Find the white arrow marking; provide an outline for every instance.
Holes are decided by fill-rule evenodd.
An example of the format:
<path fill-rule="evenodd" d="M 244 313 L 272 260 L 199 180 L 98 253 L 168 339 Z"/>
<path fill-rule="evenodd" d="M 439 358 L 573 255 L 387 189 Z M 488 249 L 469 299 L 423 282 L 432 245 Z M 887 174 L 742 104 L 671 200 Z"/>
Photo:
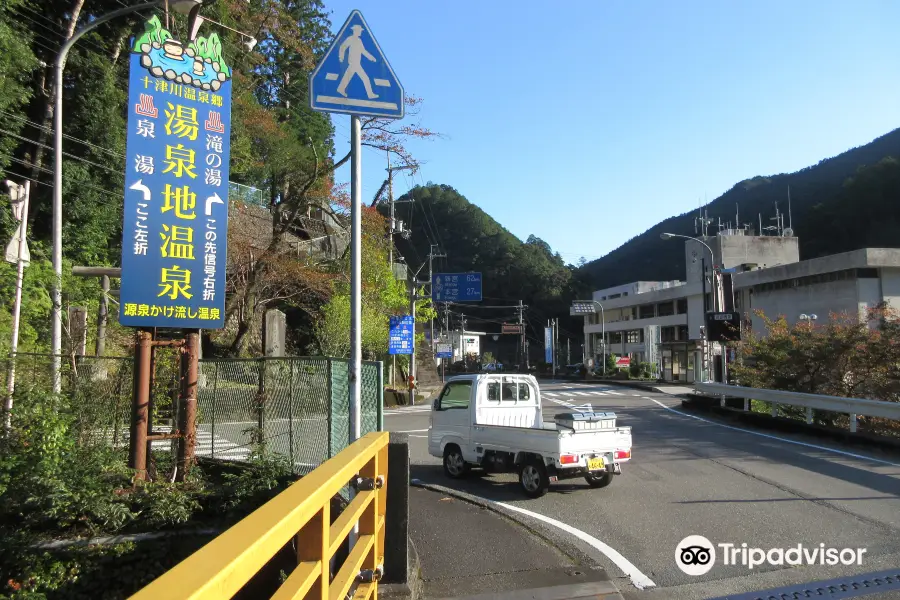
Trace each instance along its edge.
<path fill-rule="evenodd" d="M 149 201 L 151 197 L 151 191 L 146 185 L 142 184 L 142 180 L 140 178 L 137 182 L 131 185 L 129 189 L 143 192 L 144 200 Z"/>
<path fill-rule="evenodd" d="M 224 204 L 224 201 L 219 197 L 217 193 L 214 193 L 213 195 L 207 198 L 205 206 L 205 215 L 210 216 L 212 212 L 212 205 L 217 203 L 220 204 Z"/>

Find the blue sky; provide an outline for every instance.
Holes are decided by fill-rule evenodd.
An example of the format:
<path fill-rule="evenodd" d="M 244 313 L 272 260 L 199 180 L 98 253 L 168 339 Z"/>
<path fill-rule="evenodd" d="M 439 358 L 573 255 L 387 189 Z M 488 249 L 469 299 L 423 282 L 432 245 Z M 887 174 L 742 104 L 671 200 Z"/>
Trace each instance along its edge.
<path fill-rule="evenodd" d="M 523 240 L 531 233 L 544 239 L 569 262 L 600 257 L 664 218 L 697 208 L 700 199 L 712 200 L 741 180 L 755 176 L 791 172 L 866 143 L 900 125 L 900 2 L 885 0 L 624 1 L 576 0 L 563 3 L 495 1 L 417 2 L 406 0 L 326 0 L 335 32 L 353 8 L 361 10 L 407 93 L 424 98 L 420 122 L 446 137 L 409 146 L 425 164 L 416 177 L 396 176 L 395 195 L 426 181 L 451 185 Z M 366 149 L 363 160 L 363 192 L 369 203 L 385 177 L 386 157 Z M 335 115 L 338 149 L 348 148 L 349 117 Z M 350 179 L 347 167 L 338 172 L 338 181 Z"/>

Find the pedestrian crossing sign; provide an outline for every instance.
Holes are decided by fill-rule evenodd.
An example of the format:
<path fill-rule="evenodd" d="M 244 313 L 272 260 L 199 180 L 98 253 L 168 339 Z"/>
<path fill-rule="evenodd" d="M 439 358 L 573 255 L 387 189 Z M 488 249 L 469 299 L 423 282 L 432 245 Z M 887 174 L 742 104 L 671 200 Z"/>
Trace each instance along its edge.
<path fill-rule="evenodd" d="M 310 106 L 314 111 L 350 114 L 400 120 L 404 115 L 404 89 L 359 10 L 353 10 L 335 38 L 327 52 L 310 76 Z"/>

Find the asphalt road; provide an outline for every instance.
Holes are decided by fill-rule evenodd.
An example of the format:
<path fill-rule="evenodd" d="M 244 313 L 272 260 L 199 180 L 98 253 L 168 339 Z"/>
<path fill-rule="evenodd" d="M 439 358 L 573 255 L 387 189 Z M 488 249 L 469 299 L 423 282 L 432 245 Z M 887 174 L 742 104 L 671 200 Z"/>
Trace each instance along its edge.
<path fill-rule="evenodd" d="M 407 407 L 386 412 L 385 423 L 388 430 L 408 432 L 410 439 L 413 478 L 465 492 L 504 506 L 498 508 L 531 525 L 560 546 L 574 548 L 593 558 L 606 569 L 627 599 L 703 599 L 894 569 L 900 576 L 900 456 L 845 448 L 821 440 L 743 429 L 680 410 L 680 398 L 618 387 L 572 383 L 546 383 L 541 385 L 546 420 L 589 402 L 594 409 L 616 411 L 620 425 L 633 427 L 633 458 L 608 488 L 595 490 L 579 479 L 553 484 L 548 495 L 532 501 L 521 494 L 514 474 L 486 475 L 476 470 L 467 480 L 457 481 L 444 477 L 440 459 L 427 455 L 428 407 Z M 697 577 L 683 573 L 675 562 L 677 545 L 689 535 L 703 535 L 715 545 L 726 543 L 764 549 L 797 547 L 866 548 L 861 564 L 843 565 L 759 566 L 723 565 L 721 548 L 710 571 Z M 899 592 L 866 596 L 870 598 L 900 598 Z"/>

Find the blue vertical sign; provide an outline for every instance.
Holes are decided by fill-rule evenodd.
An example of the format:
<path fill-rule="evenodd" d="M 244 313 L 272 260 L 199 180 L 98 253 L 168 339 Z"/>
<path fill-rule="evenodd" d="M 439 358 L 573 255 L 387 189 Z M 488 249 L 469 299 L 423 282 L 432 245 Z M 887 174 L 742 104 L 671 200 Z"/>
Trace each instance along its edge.
<path fill-rule="evenodd" d="M 227 252 L 231 93 L 231 71 L 223 61 L 221 43 L 216 33 L 185 45 L 171 36 L 154 15 L 146 24 L 146 31 L 135 39 L 130 52 L 129 100 L 120 294 L 120 321 L 124 326 L 193 329 L 216 329 L 224 327 L 226 257 Z"/>
<path fill-rule="evenodd" d="M 389 354 L 393 355 L 398 354 L 412 354 L 415 321 L 413 317 L 409 315 L 403 316 L 391 316 L 389 327 Z"/>
<path fill-rule="evenodd" d="M 545 348 L 545 363 L 553 363 L 553 327 L 545 327 L 545 338 L 544 342 Z"/>

